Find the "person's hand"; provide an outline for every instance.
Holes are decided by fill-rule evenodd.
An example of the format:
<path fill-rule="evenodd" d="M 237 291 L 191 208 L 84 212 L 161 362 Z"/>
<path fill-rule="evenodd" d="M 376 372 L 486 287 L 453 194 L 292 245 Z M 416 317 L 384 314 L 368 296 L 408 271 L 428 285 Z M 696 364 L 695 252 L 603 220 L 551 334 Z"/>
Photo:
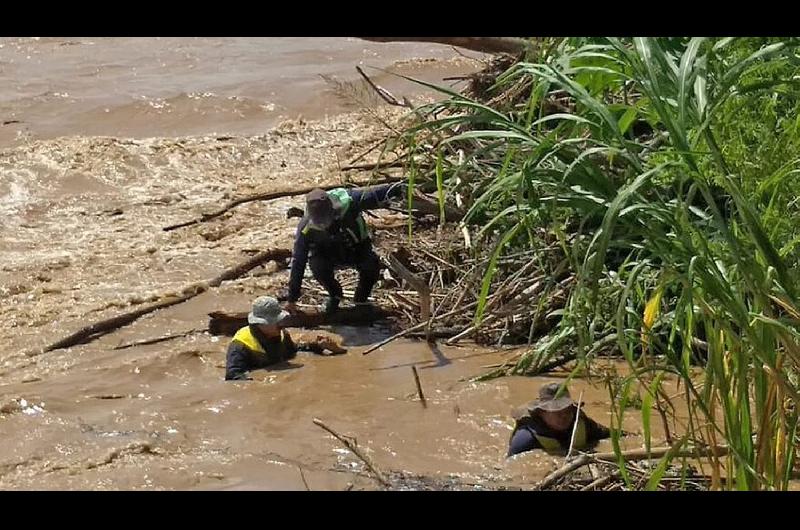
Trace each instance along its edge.
<path fill-rule="evenodd" d="M 314 341 L 317 346 L 321 348 L 326 349 L 334 355 L 345 354 L 348 350 L 342 347 L 334 340 L 330 337 L 322 335 L 317 335 Z"/>
<path fill-rule="evenodd" d="M 292 315 L 294 315 L 300 312 L 299 308 L 297 307 L 296 303 L 292 302 L 288 302 L 284 305 L 284 309 Z"/>
<path fill-rule="evenodd" d="M 347 349 L 342 347 L 333 340 L 328 338 L 321 342 L 322 345 L 330 351 L 334 355 L 347 354 Z"/>

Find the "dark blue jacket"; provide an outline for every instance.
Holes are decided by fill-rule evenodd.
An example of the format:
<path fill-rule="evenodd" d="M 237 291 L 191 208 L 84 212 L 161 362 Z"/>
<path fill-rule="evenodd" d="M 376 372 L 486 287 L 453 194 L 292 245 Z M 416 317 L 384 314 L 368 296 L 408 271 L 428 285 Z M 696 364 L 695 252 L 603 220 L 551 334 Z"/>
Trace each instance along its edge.
<path fill-rule="evenodd" d="M 371 243 L 362 214 L 363 211 L 384 207 L 389 200 L 401 196 L 405 190 L 405 186 L 397 184 L 387 184 L 380 186 L 347 190 L 352 202 L 343 216 L 335 221 L 325 230 L 313 229 L 309 230 L 309 220 L 307 215 L 302 218 L 297 229 L 293 251 L 289 285 L 288 302 L 296 302 L 300 295 L 301 285 L 309 254 L 338 263 L 348 263 L 371 247 Z"/>
<path fill-rule="evenodd" d="M 247 345 L 237 340 L 232 340 L 228 348 L 226 356 L 226 380 L 244 380 L 249 379 L 247 375 L 248 371 L 265 367 L 294 358 L 300 349 L 308 349 L 305 344 L 296 345 L 287 331 L 283 331 L 281 337 L 268 338 L 261 333 L 257 326 L 249 326 L 251 334 L 258 342 L 265 353 L 259 353 L 250 349 Z"/>

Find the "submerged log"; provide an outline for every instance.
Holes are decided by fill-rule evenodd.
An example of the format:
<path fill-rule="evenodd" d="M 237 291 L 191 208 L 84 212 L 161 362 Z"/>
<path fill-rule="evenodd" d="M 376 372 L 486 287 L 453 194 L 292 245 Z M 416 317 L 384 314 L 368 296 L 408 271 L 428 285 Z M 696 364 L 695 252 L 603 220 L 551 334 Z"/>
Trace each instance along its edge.
<path fill-rule="evenodd" d="M 370 325 L 376 322 L 390 318 L 396 314 L 384 309 L 364 306 L 349 308 L 340 308 L 336 312 L 329 314 L 317 310 L 300 312 L 291 315 L 281 323 L 281 327 L 308 328 L 313 328 L 325 325 Z M 233 336 L 239 329 L 247 325 L 247 312 L 230 312 L 219 311 L 209 313 L 208 332 L 213 335 Z"/>

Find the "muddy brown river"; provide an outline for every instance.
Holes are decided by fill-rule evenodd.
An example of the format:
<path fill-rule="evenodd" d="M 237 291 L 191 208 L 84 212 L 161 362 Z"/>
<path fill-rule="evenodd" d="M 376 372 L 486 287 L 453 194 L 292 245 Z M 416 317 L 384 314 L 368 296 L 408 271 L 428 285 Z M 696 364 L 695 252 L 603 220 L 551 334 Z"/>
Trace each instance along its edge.
<path fill-rule="evenodd" d="M 415 43 L 373 43 L 354 38 L 298 37 L 242 38 L 175 37 L 153 38 L 41 38 L 0 38 L 0 140 L 2 144 L 57 136 L 93 135 L 126 137 L 181 136 L 211 133 L 248 135 L 260 134 L 287 118 L 317 119 L 354 109 L 360 103 L 336 93 L 335 81 L 346 83 L 360 80 L 354 66 L 361 66 L 372 79 L 398 96 L 422 92 L 392 72 L 448 85 L 442 78 L 464 74 L 474 68 L 474 62 L 443 45 Z M 481 57 L 480 53 L 465 51 L 467 57 Z M 364 91 L 356 90 L 350 96 L 357 96 Z"/>
<path fill-rule="evenodd" d="M 378 329 L 334 328 L 351 352 L 331 358 L 301 354 L 287 368 L 253 372 L 254 382 L 223 382 L 226 340 L 200 332 L 159 344 L 114 350 L 121 343 L 203 328 L 211 310 L 246 310 L 254 297 L 284 287 L 288 273 L 264 269 L 213 289 L 185 303 L 154 313 L 92 343 L 42 354 L 41 347 L 88 324 L 181 290 L 191 283 L 211 277 L 261 249 L 290 246 L 295 223 L 285 219 L 285 208 L 302 203 L 300 198 L 247 204 L 211 222 L 165 233 L 161 228 L 218 207 L 222 201 L 255 191 L 340 181 L 339 164 L 356 157 L 386 133 L 386 124 L 402 119 L 402 110 L 378 104 L 362 94 L 354 65 L 373 66 L 437 82 L 473 71 L 481 65 L 442 45 L 369 43 L 345 38 L 138 39 L 128 38 L 0 38 L 0 274 L 0 489 L 378 489 L 358 458 L 311 421 L 317 417 L 339 433 L 351 436 L 384 472 L 425 477 L 473 488 L 526 488 L 560 465 L 564 459 L 534 451 L 506 461 L 511 408 L 532 399 L 542 384 L 559 379 L 510 377 L 477 384 L 468 380 L 516 353 L 465 346 L 432 349 L 424 342 L 399 340 L 365 357 L 361 351 L 386 335 Z M 603 423 L 609 422 L 608 396 L 602 385 L 579 379 L 570 386 L 575 398 L 583 391 L 587 413 Z M 368 69 L 378 82 L 399 96 L 429 99 L 432 95 L 387 73 Z M 418 367 L 428 406 L 424 408 L 416 397 L 411 365 Z M 631 409 L 625 428 L 639 432 L 639 412 Z M 627 437 L 625 448 L 641 447 L 640 436 Z M 341 96 L 348 82 L 356 100 Z M 395 236 L 377 231 L 376 240 Z"/>

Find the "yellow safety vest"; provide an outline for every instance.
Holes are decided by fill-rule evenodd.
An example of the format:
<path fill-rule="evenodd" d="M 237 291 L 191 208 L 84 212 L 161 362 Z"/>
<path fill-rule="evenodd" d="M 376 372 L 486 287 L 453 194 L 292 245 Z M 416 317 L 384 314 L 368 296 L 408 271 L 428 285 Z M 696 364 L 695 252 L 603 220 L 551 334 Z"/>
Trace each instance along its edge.
<path fill-rule="evenodd" d="M 567 449 L 567 447 L 563 447 L 557 439 L 538 434 L 534 432 L 537 440 L 545 451 L 558 451 Z M 573 443 L 573 447 L 578 449 L 586 447 L 587 443 L 586 427 L 584 419 L 580 419 L 575 434 L 575 438 Z"/>
<path fill-rule="evenodd" d="M 249 349 L 258 353 L 265 354 L 267 353 L 253 334 L 249 326 L 246 326 L 237 331 L 237 332 L 232 339 L 245 345 Z M 281 344 L 283 346 L 284 336 L 284 332 L 281 328 L 280 332 Z"/>

